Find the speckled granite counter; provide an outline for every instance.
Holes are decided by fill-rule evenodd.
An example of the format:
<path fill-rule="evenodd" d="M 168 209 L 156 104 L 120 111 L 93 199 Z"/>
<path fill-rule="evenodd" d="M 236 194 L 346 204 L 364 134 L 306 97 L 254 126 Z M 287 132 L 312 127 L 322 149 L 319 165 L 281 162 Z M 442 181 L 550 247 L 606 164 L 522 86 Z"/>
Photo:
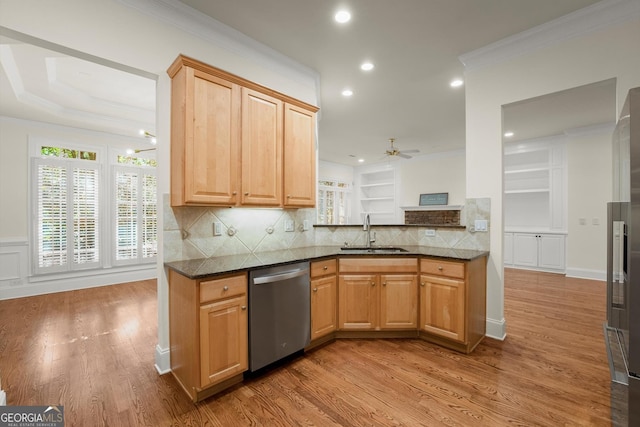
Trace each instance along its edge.
<path fill-rule="evenodd" d="M 383 252 L 371 253 L 365 250 L 354 250 L 344 251 L 338 246 L 328 246 L 308 247 L 274 251 L 245 254 L 190 260 L 167 262 L 165 266 L 191 279 L 197 279 L 209 276 L 244 271 L 257 268 L 308 260 L 312 261 L 318 259 L 334 256 L 346 257 L 351 256 L 382 256 L 386 257 L 407 256 L 422 256 L 467 261 L 483 256 L 489 256 L 487 251 L 440 248 L 421 246 L 403 246 L 406 252 Z"/>

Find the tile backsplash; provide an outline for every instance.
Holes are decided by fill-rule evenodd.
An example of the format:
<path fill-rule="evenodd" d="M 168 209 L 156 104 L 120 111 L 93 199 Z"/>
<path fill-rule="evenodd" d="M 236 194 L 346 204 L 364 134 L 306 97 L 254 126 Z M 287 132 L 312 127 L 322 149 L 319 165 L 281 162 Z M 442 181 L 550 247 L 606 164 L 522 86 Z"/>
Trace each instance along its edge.
<path fill-rule="evenodd" d="M 224 208 L 202 207 L 171 207 L 169 194 L 163 196 L 164 221 L 163 225 L 164 251 L 164 261 L 206 258 L 220 256 L 320 245 L 360 245 L 365 243 L 365 234 L 361 227 L 312 227 L 316 220 L 315 209 L 295 209 L 289 210 L 275 209 Z M 489 250 L 489 232 L 472 232 L 467 229 L 455 229 L 437 228 L 434 236 L 426 236 L 425 232 L 429 227 L 406 227 L 402 225 L 395 227 L 378 227 L 374 225 L 371 231 L 376 233 L 376 245 L 420 245 L 449 248 Z M 475 219 L 485 219 L 490 223 L 490 198 L 467 199 L 460 215 L 461 225 L 472 224 Z M 221 222 L 221 235 L 214 236 L 214 222 Z M 293 220 L 294 231 L 285 231 L 285 225 Z M 305 219 L 310 226 L 307 230 L 302 229 Z"/>

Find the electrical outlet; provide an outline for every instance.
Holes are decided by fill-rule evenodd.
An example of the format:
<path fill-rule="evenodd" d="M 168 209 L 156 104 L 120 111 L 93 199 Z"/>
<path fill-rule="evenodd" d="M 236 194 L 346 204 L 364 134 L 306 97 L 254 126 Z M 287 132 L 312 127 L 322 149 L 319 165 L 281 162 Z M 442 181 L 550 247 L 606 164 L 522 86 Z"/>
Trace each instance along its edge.
<path fill-rule="evenodd" d="M 436 233 L 435 229 L 428 229 L 426 230 L 425 231 L 425 236 L 428 237 L 435 237 Z"/>
<path fill-rule="evenodd" d="M 284 221 L 284 231 L 287 232 L 293 232 L 295 228 L 295 224 L 293 220 L 289 219 L 288 219 Z"/>
<path fill-rule="evenodd" d="M 213 223 L 213 235 L 216 236 L 221 236 L 222 234 L 222 223 L 217 221 Z"/>
<path fill-rule="evenodd" d="M 488 229 L 488 221 L 486 220 L 475 220 L 474 223 L 474 227 L 476 232 L 486 232 Z"/>

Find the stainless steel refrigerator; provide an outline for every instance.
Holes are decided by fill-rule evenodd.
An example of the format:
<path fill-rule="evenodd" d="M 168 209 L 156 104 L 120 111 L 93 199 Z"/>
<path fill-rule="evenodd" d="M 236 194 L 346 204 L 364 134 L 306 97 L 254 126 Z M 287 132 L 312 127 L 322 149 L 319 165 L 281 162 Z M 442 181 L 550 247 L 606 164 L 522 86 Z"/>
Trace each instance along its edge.
<path fill-rule="evenodd" d="M 629 90 L 627 97 L 613 136 L 614 182 L 614 201 L 608 203 L 607 320 L 605 327 L 605 336 L 611 375 L 611 408 L 612 424 L 616 426 L 640 426 L 640 87 Z"/>

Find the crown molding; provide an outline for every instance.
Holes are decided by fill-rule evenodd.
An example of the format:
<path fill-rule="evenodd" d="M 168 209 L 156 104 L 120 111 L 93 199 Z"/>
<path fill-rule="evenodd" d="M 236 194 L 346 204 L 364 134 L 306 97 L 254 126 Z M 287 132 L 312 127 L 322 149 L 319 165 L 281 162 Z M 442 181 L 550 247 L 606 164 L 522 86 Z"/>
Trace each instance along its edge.
<path fill-rule="evenodd" d="M 599 2 L 512 36 L 503 39 L 478 49 L 461 55 L 458 58 L 468 71 L 496 64 L 521 55 L 573 38 L 581 36 L 612 26 L 640 18 L 640 0 L 604 0 Z"/>
<path fill-rule="evenodd" d="M 158 20 L 169 24 L 183 31 L 242 57 L 256 61 L 279 74 L 283 74 L 295 81 L 308 84 L 312 82 L 315 86 L 317 102 L 320 103 L 320 76 L 316 71 L 249 37 L 235 29 L 222 23 L 207 15 L 196 10 L 177 0 L 116 0 L 120 3 Z"/>

